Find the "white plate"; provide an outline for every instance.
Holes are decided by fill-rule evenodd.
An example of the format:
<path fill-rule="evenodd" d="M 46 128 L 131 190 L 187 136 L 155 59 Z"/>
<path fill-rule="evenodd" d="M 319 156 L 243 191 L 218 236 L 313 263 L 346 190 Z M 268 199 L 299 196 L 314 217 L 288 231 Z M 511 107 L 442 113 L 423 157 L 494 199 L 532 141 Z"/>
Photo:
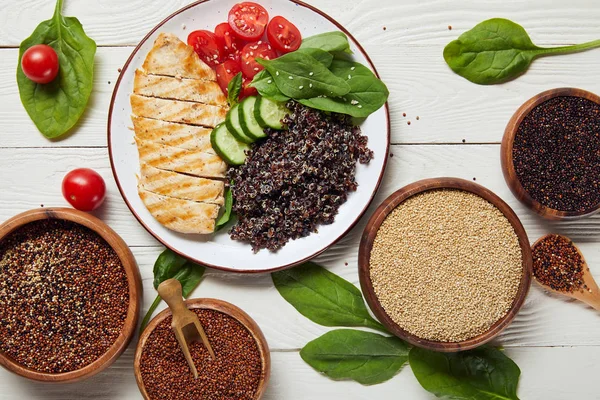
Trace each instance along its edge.
<path fill-rule="evenodd" d="M 268 272 L 293 266 L 318 255 L 346 234 L 360 218 L 369 205 L 379 186 L 385 168 L 390 138 L 390 129 L 387 105 L 370 115 L 361 126 L 363 134 L 369 137 L 368 147 L 374 151 L 374 159 L 367 165 L 358 164 L 356 178 L 359 185 L 357 191 L 350 194 L 346 203 L 341 206 L 333 224 L 320 226 L 317 233 L 290 242 L 277 252 L 262 250 L 255 254 L 249 244 L 233 241 L 225 231 L 212 235 L 191 235 L 179 234 L 164 227 L 154 219 L 140 199 L 137 192 L 137 175 L 139 171 L 139 160 L 132 127 L 129 97 L 133 89 L 134 70 L 141 66 L 154 41 L 160 32 L 174 33 L 185 41 L 189 32 L 199 29 L 213 30 L 216 24 L 226 21 L 228 10 L 239 1 L 233 0 L 195 2 L 170 16 L 154 28 L 138 45 L 123 68 L 115 87 L 109 113 L 108 128 L 108 145 L 112 169 L 119 189 L 126 203 L 139 222 L 158 240 L 173 251 L 197 262 L 214 268 L 238 272 Z M 343 30 L 349 37 L 355 60 L 374 69 L 367 55 L 355 39 L 340 25 L 325 14 L 306 4 L 285 0 L 259 0 L 271 17 L 282 14 L 298 27 L 304 37 L 328 31 Z"/>

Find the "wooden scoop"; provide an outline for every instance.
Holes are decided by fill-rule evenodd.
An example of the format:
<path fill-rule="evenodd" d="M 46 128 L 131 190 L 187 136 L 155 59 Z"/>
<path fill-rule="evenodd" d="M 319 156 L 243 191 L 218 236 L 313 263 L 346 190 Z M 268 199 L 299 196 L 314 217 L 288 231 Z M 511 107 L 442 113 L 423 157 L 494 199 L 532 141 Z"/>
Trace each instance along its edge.
<path fill-rule="evenodd" d="M 532 247 L 532 249 L 542 240 L 549 236 L 559 236 L 572 243 L 572 244 L 580 255 L 582 262 L 582 266 L 583 272 L 582 279 L 587 288 L 583 288 L 573 291 L 572 293 L 564 291 L 558 291 L 553 289 L 549 286 L 542 283 L 536 279 L 537 282 L 546 289 L 551 292 L 576 299 L 585 303 L 597 310 L 600 311 L 600 291 L 596 282 L 591 274 L 587 263 L 579 248 L 575 245 L 571 239 L 563 235 L 551 234 L 543 236 L 536 241 Z"/>
<path fill-rule="evenodd" d="M 157 290 L 160 296 L 168 305 L 172 313 L 172 328 L 182 351 L 195 378 L 198 378 L 198 373 L 191 356 L 188 345 L 200 339 L 201 339 L 204 345 L 207 349 L 212 359 L 215 359 L 215 355 L 196 313 L 188 309 L 183 300 L 182 295 L 182 288 L 180 282 L 176 279 L 168 279 L 160 284 Z"/>

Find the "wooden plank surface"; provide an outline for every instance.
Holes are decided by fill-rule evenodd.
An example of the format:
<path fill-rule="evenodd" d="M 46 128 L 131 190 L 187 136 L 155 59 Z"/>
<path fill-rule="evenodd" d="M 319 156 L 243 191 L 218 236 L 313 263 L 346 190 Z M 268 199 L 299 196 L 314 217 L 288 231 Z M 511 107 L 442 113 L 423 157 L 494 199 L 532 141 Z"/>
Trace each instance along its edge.
<path fill-rule="evenodd" d="M 406 184 L 426 177 L 455 176 L 475 180 L 501 196 L 518 213 L 532 242 L 549 231 L 567 234 L 579 243 L 595 277 L 600 280 L 600 216 L 569 223 L 545 222 L 525 209 L 510 193 L 500 172 L 499 145 L 506 122 L 521 103 L 537 93 L 553 87 L 574 86 L 600 93 L 600 50 L 537 60 L 526 74 L 513 82 L 491 87 L 477 86 L 453 74 L 443 62 L 442 51 L 445 44 L 487 17 L 508 17 L 525 26 L 537 45 L 561 45 L 599 39 L 600 2 L 589 0 L 556 1 L 538 0 L 507 0 L 481 1 L 422 0 L 313 0 L 309 1 L 345 25 L 364 46 L 390 89 L 393 146 L 384 182 L 368 214 L 348 236 L 316 260 L 357 285 L 357 245 L 368 216 L 385 197 Z M 48 141 L 38 133 L 20 104 L 15 78 L 19 44 L 41 20 L 51 17 L 55 0 L 0 0 L 0 185 L 0 222 L 22 211 L 41 206 L 67 206 L 60 192 L 60 183 L 67 171 L 77 167 L 92 167 L 103 175 L 110 191 L 106 202 L 95 214 L 114 228 L 131 246 L 143 275 L 145 310 L 156 296 L 152 286 L 152 265 L 162 248 L 135 220 L 120 197 L 110 170 L 106 146 L 106 123 L 108 108 L 118 71 L 140 39 L 165 16 L 187 4 L 189 0 L 133 0 L 126 2 L 115 0 L 65 1 L 64 14 L 78 16 L 89 35 L 98 42 L 94 92 L 89 108 L 73 133 L 61 141 Z M 518 393 L 522 399 L 598 399 L 595 373 L 600 362 L 600 317 L 589 307 L 548 294 L 534 284 L 519 316 L 497 341 L 519 365 L 523 373 Z M 273 373 L 266 399 L 432 399 L 417 383 L 408 367 L 386 384 L 368 387 L 351 382 L 333 382 L 315 372 L 300 359 L 298 349 L 328 330 L 305 319 L 279 296 L 268 275 L 248 276 L 209 271 L 194 297 L 219 297 L 242 307 L 260 324 L 272 349 Z M 69 386 L 50 386 L 31 383 L 0 369 L 0 399 L 140 399 L 131 368 L 133 353 L 132 347 L 112 367 L 93 379 Z"/>

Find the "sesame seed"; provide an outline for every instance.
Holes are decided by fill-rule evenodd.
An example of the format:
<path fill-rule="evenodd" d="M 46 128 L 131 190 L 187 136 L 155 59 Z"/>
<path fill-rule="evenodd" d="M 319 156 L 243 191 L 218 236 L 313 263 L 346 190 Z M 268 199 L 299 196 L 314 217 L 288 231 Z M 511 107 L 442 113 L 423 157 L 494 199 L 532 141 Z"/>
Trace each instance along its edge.
<path fill-rule="evenodd" d="M 273 83 L 272 82 L 272 80 L 270 79 L 266 82 L 269 84 Z"/>
<path fill-rule="evenodd" d="M 291 80 L 295 79 L 291 76 L 289 76 L 287 77 Z"/>
<path fill-rule="evenodd" d="M 313 76 L 314 74 L 314 72 L 309 72 L 309 76 Z"/>
<path fill-rule="evenodd" d="M 354 69 L 355 71 L 355 67 L 351 67 L 352 72 Z"/>
<path fill-rule="evenodd" d="M 300 85 L 298 88 L 301 90 L 302 90 L 304 86 Z"/>

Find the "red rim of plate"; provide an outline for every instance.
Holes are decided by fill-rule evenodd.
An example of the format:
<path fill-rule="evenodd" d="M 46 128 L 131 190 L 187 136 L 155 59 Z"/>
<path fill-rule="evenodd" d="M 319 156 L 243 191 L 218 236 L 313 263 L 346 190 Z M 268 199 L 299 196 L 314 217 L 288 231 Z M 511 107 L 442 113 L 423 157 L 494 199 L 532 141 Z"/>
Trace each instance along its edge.
<path fill-rule="evenodd" d="M 115 85 L 109 108 L 107 131 L 109 156 L 112 172 L 121 195 L 128 208 L 142 226 L 157 240 L 166 247 L 179 255 L 199 264 L 215 269 L 230 272 L 254 274 L 269 273 L 293 267 L 309 260 L 319 255 L 335 244 L 352 230 L 367 210 L 379 189 L 386 169 L 390 146 L 391 136 L 390 120 L 388 102 L 384 103 L 387 129 L 387 145 L 382 168 L 375 188 L 368 202 L 355 219 L 345 231 L 328 245 L 322 249 L 298 261 L 273 268 L 264 270 L 246 269 L 237 269 L 213 265 L 191 257 L 175 249 L 169 245 L 147 226 L 130 204 L 122 188 L 116 172 L 112 153 L 111 138 L 111 125 L 115 99 L 122 79 L 125 72 L 142 45 L 160 28 L 171 19 L 177 15 L 210 0 L 199 0 L 178 10 L 166 18 L 152 29 L 140 42 L 135 48 L 123 67 Z M 363 55 L 378 78 L 380 77 L 372 61 L 364 49 L 348 30 L 330 16 L 316 8 L 299 0 L 288 0 L 293 3 L 309 9 L 325 18 L 347 35 Z"/>

